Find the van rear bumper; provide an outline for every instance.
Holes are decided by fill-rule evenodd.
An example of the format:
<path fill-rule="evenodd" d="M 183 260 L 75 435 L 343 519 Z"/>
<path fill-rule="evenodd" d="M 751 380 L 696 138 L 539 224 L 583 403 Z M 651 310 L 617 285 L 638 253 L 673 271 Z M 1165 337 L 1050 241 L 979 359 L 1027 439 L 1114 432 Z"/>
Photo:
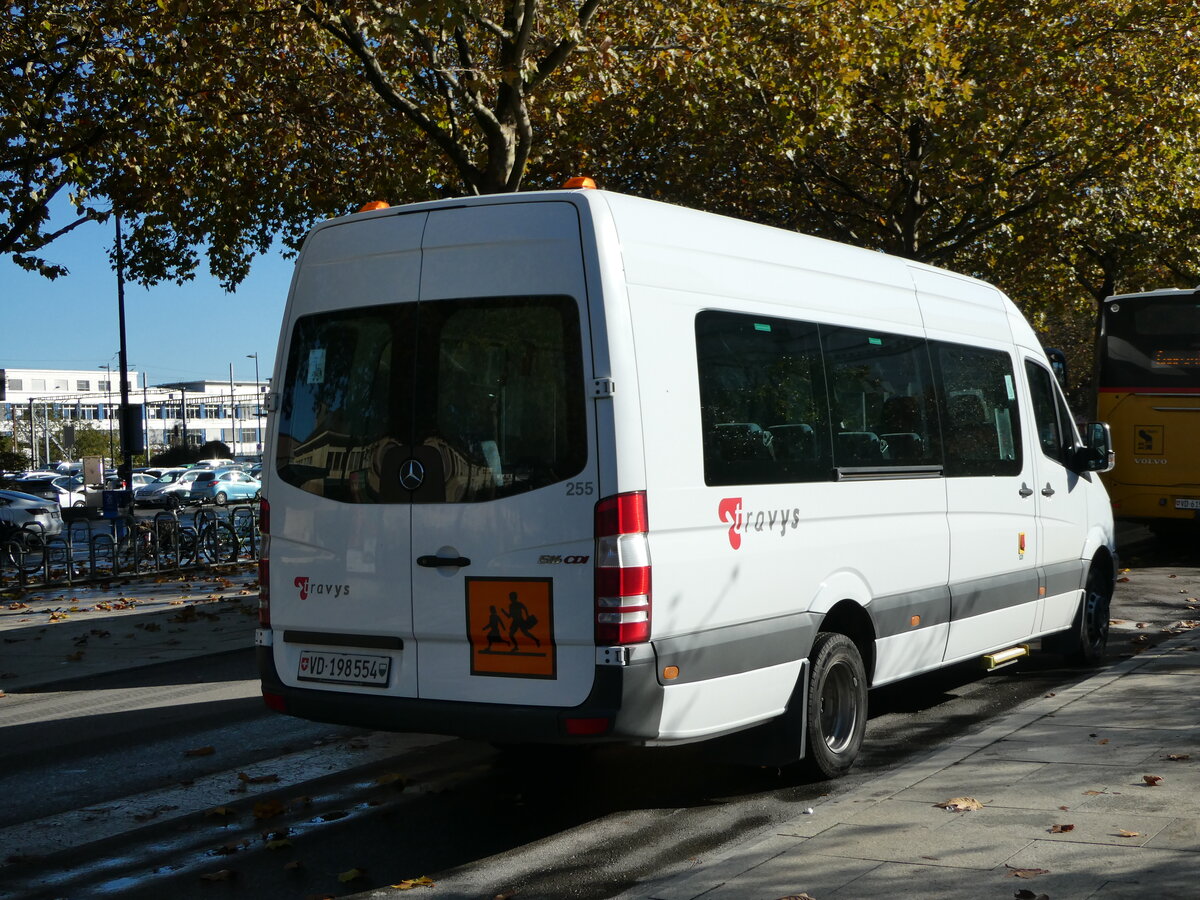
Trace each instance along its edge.
<path fill-rule="evenodd" d="M 592 692 L 576 707 L 539 707 L 392 697 L 286 686 L 278 676 L 270 647 L 255 648 L 263 693 L 279 698 L 286 714 L 314 721 L 398 732 L 429 733 L 501 742 L 572 743 L 638 742 L 657 738 L 661 719 L 663 696 L 656 677 L 653 657 L 624 666 L 596 666 Z M 569 732 L 568 720 L 607 720 L 607 726 L 587 735 Z"/>

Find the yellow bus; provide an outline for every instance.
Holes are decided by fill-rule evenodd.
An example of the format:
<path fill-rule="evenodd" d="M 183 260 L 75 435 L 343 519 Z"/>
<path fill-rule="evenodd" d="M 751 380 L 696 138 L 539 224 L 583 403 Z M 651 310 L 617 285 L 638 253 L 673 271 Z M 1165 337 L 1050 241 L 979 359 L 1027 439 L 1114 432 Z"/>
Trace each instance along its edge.
<path fill-rule="evenodd" d="M 1110 424 L 1115 454 L 1115 467 L 1104 476 L 1115 518 L 1144 522 L 1158 533 L 1200 520 L 1200 287 L 1110 296 L 1102 302 L 1099 316 L 1097 350 L 1097 418 Z"/>

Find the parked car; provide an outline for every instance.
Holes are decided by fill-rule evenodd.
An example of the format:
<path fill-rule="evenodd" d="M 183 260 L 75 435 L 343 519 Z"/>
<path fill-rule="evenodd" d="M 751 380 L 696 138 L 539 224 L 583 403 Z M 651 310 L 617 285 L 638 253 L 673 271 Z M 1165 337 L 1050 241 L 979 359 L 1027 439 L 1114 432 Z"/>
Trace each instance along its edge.
<path fill-rule="evenodd" d="M 204 470 L 179 468 L 168 470 L 150 484 L 135 488 L 133 495 L 135 506 L 176 508 L 189 502 L 189 492 L 195 479 Z"/>
<path fill-rule="evenodd" d="M 45 473 L 35 477 L 26 476 L 5 481 L 2 488 L 37 497 L 60 506 L 86 505 L 82 494 L 74 492 L 69 485 L 71 477 Z"/>
<path fill-rule="evenodd" d="M 261 483 L 239 469 L 224 469 L 215 471 L 209 470 L 200 471 L 192 486 L 189 496 L 190 501 L 194 503 L 214 503 L 218 506 L 225 506 L 228 502 L 241 500 L 245 501 L 259 499 Z"/>
<path fill-rule="evenodd" d="M 28 525 L 39 525 L 46 536 L 52 536 L 61 533 L 63 526 L 61 511 L 56 503 L 48 503 L 45 498 L 11 490 L 0 490 L 0 537 L 7 537 L 12 533 Z"/>

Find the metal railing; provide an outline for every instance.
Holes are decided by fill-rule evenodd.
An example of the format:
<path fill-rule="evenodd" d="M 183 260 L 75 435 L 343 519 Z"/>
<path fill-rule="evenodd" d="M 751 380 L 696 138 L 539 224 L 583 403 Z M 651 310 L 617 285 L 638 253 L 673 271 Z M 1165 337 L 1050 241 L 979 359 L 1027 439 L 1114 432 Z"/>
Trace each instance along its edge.
<path fill-rule="evenodd" d="M 204 507 L 194 512 L 164 511 L 147 520 L 126 515 L 110 518 L 70 522 L 59 535 L 47 536 L 38 524 L 11 530 L 0 539 L 0 589 L 65 586 L 113 578 L 184 571 L 194 568 L 256 561 L 262 543 L 257 504 L 214 509 Z"/>

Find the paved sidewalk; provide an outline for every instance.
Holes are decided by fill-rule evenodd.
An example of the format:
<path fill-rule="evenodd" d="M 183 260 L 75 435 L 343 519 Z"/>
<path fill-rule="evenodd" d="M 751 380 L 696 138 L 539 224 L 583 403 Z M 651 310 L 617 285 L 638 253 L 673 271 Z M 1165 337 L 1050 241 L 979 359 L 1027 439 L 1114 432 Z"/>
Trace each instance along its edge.
<path fill-rule="evenodd" d="M 19 597 L 4 595 L 0 602 L 0 696 L 37 689 L 59 682 L 174 660 L 253 646 L 257 614 L 257 574 L 250 565 L 234 569 L 198 570 L 181 575 L 141 576 L 137 580 L 115 579 L 110 583 L 31 592 Z"/>
<path fill-rule="evenodd" d="M 925 900 L 1153 898 L 1159 900 L 1196 900 L 1200 893 L 1200 632 L 1195 630 L 1120 663 L 1075 686 L 1027 704 L 982 730 L 890 772 L 713 858 L 700 860 L 695 870 L 657 883 L 647 882 L 622 896 L 660 900 L 753 900 L 916 897 Z M 983 808 L 960 812 L 939 808 L 938 804 L 970 798 Z"/>

